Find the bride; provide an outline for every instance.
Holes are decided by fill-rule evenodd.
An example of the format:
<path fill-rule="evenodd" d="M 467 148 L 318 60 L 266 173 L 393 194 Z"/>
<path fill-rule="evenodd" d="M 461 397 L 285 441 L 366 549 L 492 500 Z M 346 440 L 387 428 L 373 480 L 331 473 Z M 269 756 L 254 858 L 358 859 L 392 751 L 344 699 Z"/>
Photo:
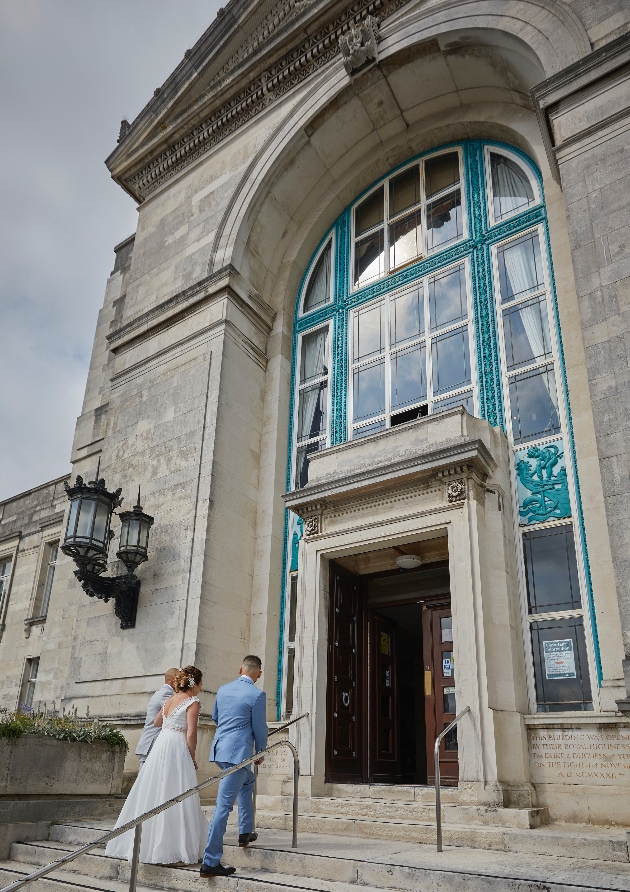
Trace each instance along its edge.
<path fill-rule="evenodd" d="M 155 725 L 162 729 L 126 800 L 115 826 L 119 827 L 142 814 L 197 785 L 195 755 L 200 704 L 198 697 L 202 684 L 202 673 L 195 667 L 189 666 L 178 671 L 172 683 L 176 693 L 167 700 L 155 720 Z M 177 863 L 196 864 L 202 859 L 209 824 L 201 809 L 199 795 L 195 794 L 143 823 L 141 836 L 140 861 L 144 863 L 169 864 Z M 134 830 L 130 830 L 109 842 L 106 847 L 106 855 L 132 861 Z"/>

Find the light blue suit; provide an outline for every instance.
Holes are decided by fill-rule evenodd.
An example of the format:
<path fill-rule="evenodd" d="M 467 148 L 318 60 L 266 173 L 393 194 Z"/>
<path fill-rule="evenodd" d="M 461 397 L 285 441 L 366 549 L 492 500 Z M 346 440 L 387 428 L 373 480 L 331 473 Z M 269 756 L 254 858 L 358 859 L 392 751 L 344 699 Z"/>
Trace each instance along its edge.
<path fill-rule="evenodd" d="M 214 761 L 223 771 L 266 749 L 268 732 L 266 721 L 266 696 L 248 676 L 243 675 L 234 681 L 222 686 L 217 693 L 212 716 L 217 728 L 210 753 L 210 761 Z M 223 854 L 223 840 L 229 815 L 238 797 L 239 834 L 247 834 L 253 831 L 253 796 L 254 774 L 251 767 L 247 766 L 229 775 L 220 782 L 202 865 L 215 867 L 219 863 Z"/>

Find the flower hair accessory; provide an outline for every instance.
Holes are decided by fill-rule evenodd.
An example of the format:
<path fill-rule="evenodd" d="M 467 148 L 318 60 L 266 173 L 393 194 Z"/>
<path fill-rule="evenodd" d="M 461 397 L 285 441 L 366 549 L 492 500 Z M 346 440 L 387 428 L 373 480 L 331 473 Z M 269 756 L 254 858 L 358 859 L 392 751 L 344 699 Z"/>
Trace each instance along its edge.
<path fill-rule="evenodd" d="M 188 687 L 191 688 L 194 686 L 195 682 L 194 677 L 190 676 L 188 678 Z"/>

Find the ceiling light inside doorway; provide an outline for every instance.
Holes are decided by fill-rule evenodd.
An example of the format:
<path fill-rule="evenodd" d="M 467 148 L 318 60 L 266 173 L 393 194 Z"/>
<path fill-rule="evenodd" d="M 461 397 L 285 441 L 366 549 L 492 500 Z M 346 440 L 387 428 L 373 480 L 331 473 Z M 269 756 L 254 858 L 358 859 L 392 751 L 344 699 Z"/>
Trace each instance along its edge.
<path fill-rule="evenodd" d="M 422 562 L 420 556 L 409 554 L 399 556 L 396 560 L 396 566 L 402 570 L 409 570 L 416 569 L 421 566 Z"/>

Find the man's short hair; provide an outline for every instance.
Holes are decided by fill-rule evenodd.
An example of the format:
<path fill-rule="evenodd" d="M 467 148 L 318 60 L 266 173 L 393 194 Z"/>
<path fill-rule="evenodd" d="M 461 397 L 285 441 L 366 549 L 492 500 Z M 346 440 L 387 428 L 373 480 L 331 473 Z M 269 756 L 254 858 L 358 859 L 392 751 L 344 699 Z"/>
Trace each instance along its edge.
<path fill-rule="evenodd" d="M 174 678 L 177 673 L 178 673 L 179 669 L 177 668 L 171 668 L 165 672 L 165 678 Z"/>
<path fill-rule="evenodd" d="M 262 661 L 258 656 L 254 655 L 248 655 L 243 658 L 242 663 L 242 667 L 246 669 L 247 672 L 261 671 L 262 667 Z"/>

